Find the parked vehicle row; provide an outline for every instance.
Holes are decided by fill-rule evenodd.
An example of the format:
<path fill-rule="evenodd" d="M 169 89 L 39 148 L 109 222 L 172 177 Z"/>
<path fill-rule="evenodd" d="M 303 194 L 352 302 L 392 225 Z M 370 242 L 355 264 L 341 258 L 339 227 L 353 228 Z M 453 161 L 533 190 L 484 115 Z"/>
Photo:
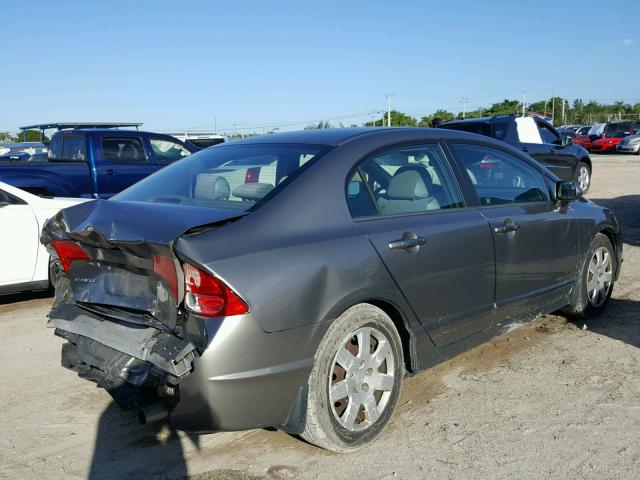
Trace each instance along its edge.
<path fill-rule="evenodd" d="M 578 182 L 583 192 L 588 191 L 591 181 L 592 163 L 587 151 L 560 135 L 553 126 L 540 117 L 517 117 L 513 115 L 501 116 L 448 121 L 440 124 L 439 128 L 460 130 L 485 135 L 507 143 L 526 153 L 547 167 L 563 180 L 574 180 Z"/>
<path fill-rule="evenodd" d="M 65 209 L 47 223 L 41 238 L 60 269 L 49 324 L 64 341 L 61 364 L 105 388 L 123 408 L 138 410 L 141 422 L 169 417 L 175 428 L 198 432 L 273 427 L 295 434 L 323 448 L 345 453 L 365 446 L 381 433 L 397 405 L 405 372 L 417 373 L 538 315 L 561 309 L 570 316 L 591 317 L 604 311 L 620 269 L 622 250 L 620 226 L 612 212 L 581 197 L 575 181 L 576 155 L 567 155 L 564 181 L 528 154 L 491 137 L 513 140 L 509 128 L 516 127 L 519 143 L 543 148 L 541 128 L 559 151 L 573 147 L 561 144 L 555 130 L 532 120 L 507 118 L 458 125 L 477 128 L 484 136 L 446 128 L 327 129 L 256 137 L 203 150 L 170 165 L 108 200 L 99 199 Z"/>
<path fill-rule="evenodd" d="M 621 131 L 613 134 L 613 135 L 593 141 L 591 145 L 591 152 L 598 153 L 605 153 L 610 152 L 617 151 L 617 147 L 621 142 L 622 140 L 634 135 L 637 132 L 631 131 Z"/>

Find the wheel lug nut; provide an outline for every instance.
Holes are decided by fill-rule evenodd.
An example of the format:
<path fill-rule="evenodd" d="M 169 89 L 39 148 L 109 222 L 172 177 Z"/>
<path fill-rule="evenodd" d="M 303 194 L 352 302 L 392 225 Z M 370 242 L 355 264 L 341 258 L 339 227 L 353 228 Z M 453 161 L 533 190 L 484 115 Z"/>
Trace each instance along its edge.
<path fill-rule="evenodd" d="M 369 376 L 372 375 L 373 371 L 372 368 L 367 368 L 365 372 L 365 375 Z"/>
<path fill-rule="evenodd" d="M 368 384 L 364 383 L 366 384 L 361 385 L 363 386 L 361 387 L 364 392 L 368 392 L 369 388 Z"/>

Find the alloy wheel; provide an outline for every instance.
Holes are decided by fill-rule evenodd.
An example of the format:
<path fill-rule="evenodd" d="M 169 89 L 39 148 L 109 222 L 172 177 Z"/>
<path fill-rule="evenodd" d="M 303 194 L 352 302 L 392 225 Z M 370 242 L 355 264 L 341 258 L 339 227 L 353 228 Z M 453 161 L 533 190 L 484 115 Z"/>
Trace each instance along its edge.
<path fill-rule="evenodd" d="M 367 326 L 358 329 L 344 339 L 335 355 L 329 376 L 328 386 L 332 412 L 335 419 L 342 427 L 350 431 L 363 431 L 375 423 L 387 406 L 394 386 L 395 359 L 389 340 L 380 330 Z"/>
<path fill-rule="evenodd" d="M 582 191 L 585 192 L 588 190 L 590 182 L 590 172 L 588 167 L 584 165 L 579 168 L 578 182 Z"/>
<path fill-rule="evenodd" d="M 590 303 L 595 307 L 601 306 L 606 300 L 612 285 L 613 275 L 613 269 L 611 255 L 608 249 L 604 247 L 598 247 L 595 251 L 590 261 L 587 273 L 587 295 Z"/>

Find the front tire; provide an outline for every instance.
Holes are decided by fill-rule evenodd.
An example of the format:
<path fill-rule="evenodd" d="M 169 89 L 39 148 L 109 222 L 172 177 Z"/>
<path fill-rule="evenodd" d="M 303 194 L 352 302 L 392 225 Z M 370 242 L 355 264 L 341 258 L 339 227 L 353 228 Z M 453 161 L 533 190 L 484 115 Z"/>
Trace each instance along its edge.
<path fill-rule="evenodd" d="M 608 237 L 599 232 L 594 238 L 589 248 L 580 272 L 580 276 L 572 303 L 563 309 L 563 313 L 570 317 L 582 319 L 593 318 L 604 311 L 611 297 L 616 273 L 617 263 L 614 249 Z"/>
<path fill-rule="evenodd" d="M 583 193 L 585 193 L 589 190 L 591 178 L 591 170 L 588 165 L 584 162 L 580 162 L 578 166 L 577 173 L 576 181 L 578 182 Z"/>
<path fill-rule="evenodd" d="M 404 373 L 403 353 L 400 337 L 392 321 L 381 309 L 369 304 L 360 304 L 347 309 L 329 328 L 319 346 L 315 356 L 314 366 L 310 375 L 306 423 L 302 438 L 322 448 L 342 453 L 357 450 L 373 440 L 380 434 L 388 422 L 398 402 Z"/>

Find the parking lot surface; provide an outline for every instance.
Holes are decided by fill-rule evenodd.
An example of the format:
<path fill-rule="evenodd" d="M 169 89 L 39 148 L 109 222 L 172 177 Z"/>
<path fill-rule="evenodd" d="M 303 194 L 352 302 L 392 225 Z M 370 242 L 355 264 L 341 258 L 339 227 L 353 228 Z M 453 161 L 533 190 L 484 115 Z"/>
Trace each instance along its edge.
<path fill-rule="evenodd" d="M 623 226 L 625 243 L 623 271 L 606 314 L 585 324 L 568 322 L 562 317 L 547 315 L 433 369 L 406 380 L 397 412 L 380 439 L 356 454 L 339 455 L 320 450 L 282 432 L 262 430 L 194 436 L 176 432 L 163 425 L 139 426 L 133 413 L 124 412 L 114 405 L 107 393 L 60 366 L 60 340 L 46 326 L 46 315 L 52 300 L 42 293 L 0 297 L 0 336 L 2 340 L 0 382 L 0 478 L 17 479 L 65 478 L 267 479 L 406 478 L 573 478 L 578 479 L 637 478 L 640 471 L 640 240 L 640 156 L 593 155 L 594 170 L 589 199 L 614 208 Z"/>

